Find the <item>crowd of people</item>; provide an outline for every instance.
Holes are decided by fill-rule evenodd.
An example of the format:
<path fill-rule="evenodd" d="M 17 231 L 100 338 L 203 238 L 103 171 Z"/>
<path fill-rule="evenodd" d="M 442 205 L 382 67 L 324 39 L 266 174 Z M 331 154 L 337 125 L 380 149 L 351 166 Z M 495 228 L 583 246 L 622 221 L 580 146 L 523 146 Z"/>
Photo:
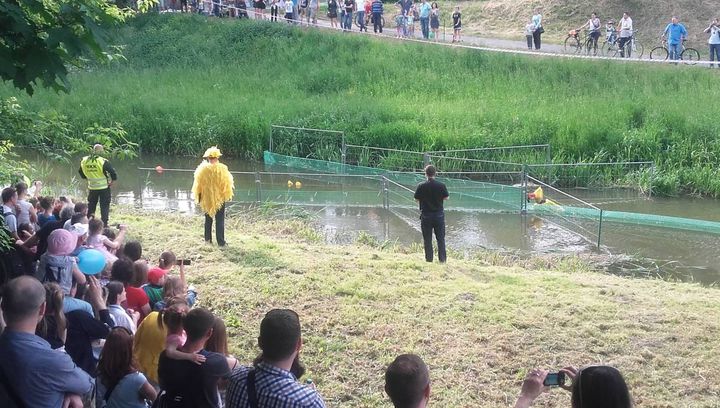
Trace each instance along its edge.
<path fill-rule="evenodd" d="M 611 44 L 617 43 L 621 57 L 626 57 L 625 45 L 634 37 L 635 31 L 630 13 L 626 11 L 618 23 L 613 19 L 607 20 L 603 29 L 601 20 L 597 12 L 592 12 L 588 20 L 581 26 L 573 31 L 579 31 L 586 29 L 595 51 L 597 51 L 599 39 L 604 29 L 605 41 Z M 683 44 L 688 38 L 688 30 L 677 15 L 673 15 L 660 35 L 660 39 L 665 43 L 668 51 L 668 60 L 679 60 L 682 53 Z M 702 32 L 708 35 L 709 61 L 720 61 L 720 25 L 718 18 L 714 18 Z M 532 48 L 533 37 L 537 29 L 536 16 L 535 15 L 525 28 L 525 32 L 529 49 Z M 628 57 L 632 56 L 628 53 Z"/>
<path fill-rule="evenodd" d="M 321 7 L 321 0 L 254 0 L 250 2 L 246 0 L 201 0 L 191 2 L 189 6 L 185 0 L 166 0 L 159 3 L 160 11 L 171 11 L 194 12 L 211 16 L 239 18 L 268 19 L 272 21 L 284 21 L 293 24 L 317 25 Z M 355 24 L 360 32 L 366 32 L 371 25 L 374 33 L 382 33 L 385 26 L 385 3 L 381 0 L 325 0 L 326 14 L 330 27 L 350 32 Z M 397 38 L 415 38 L 415 28 L 419 25 L 422 38 L 438 40 L 441 21 L 440 8 L 436 2 L 431 3 L 426 0 L 400 0 L 394 3 L 395 11 L 391 18 L 391 24 L 394 24 Z M 455 6 L 452 16 L 453 42 L 461 42 L 460 33 L 462 29 L 462 17 L 459 6 Z M 270 9 L 269 16 L 266 10 Z"/>
<path fill-rule="evenodd" d="M 258 339 L 259 355 L 253 361 L 241 362 L 229 353 L 227 332 L 223 319 L 198 305 L 198 292 L 186 283 L 185 270 L 189 263 L 168 250 L 159 255 L 155 263 L 144 258 L 142 242 L 127 240 L 127 225 L 109 227 L 88 210 L 88 204 L 67 198 L 43 196 L 41 182 L 33 182 L 31 192 L 24 183 L 2 189 L 4 233 L 14 241 L 20 252 L 18 266 L 0 284 L 0 405 L 4 407 L 231 407 L 326 407 L 319 388 L 310 380 L 299 382 L 306 370 L 300 356 L 303 346 L 300 316 L 290 309 L 270 309 L 260 323 Z M 515 407 L 528 407 L 549 386 L 560 385 L 572 392 L 572 407 L 630 407 L 630 396 L 622 375 L 610 366 L 589 367 L 577 370 L 569 366 L 554 374 L 539 369 L 530 371 L 523 384 Z M 425 407 L 431 398 L 429 369 L 418 355 L 403 354 L 390 363 L 385 372 L 385 391 L 396 408 Z M 442 201 L 448 197 L 447 190 L 434 181 L 434 168 L 425 169 L 429 180 L 415 193 L 427 222 L 423 227 L 426 240 L 441 227 Z M 82 260 L 84 251 L 102 252 L 100 271 L 90 273 Z M 199 167 L 198 175 L 207 167 L 215 172 L 220 151 L 213 147 L 206 152 L 207 162 Z M 570 379 L 569 384 L 546 382 L 560 375 Z M 445 261 L 444 248 L 439 251 L 440 262 Z M 432 260 L 432 246 L 425 254 Z M 213 204 L 222 205 L 222 197 Z"/>

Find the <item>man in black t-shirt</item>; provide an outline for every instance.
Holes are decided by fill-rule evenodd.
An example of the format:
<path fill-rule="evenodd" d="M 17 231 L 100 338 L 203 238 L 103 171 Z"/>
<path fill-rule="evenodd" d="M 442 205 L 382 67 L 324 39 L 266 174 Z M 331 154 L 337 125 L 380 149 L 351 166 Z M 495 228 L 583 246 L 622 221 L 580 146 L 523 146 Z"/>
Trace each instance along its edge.
<path fill-rule="evenodd" d="M 219 399 L 218 388 L 219 381 L 228 377 L 230 373 L 228 364 L 224 355 L 204 350 L 205 344 L 212 334 L 212 329 L 215 317 L 212 313 L 205 309 L 195 308 L 189 312 L 183 321 L 187 339 L 183 347 L 177 350 L 188 353 L 196 353 L 205 356 L 206 360 L 200 365 L 188 360 L 175 360 L 168 357 L 165 351 L 160 355 L 158 369 L 158 373 L 161 389 L 165 391 L 164 402 L 166 408 L 217 408 L 221 406 Z"/>
<path fill-rule="evenodd" d="M 449 198 L 448 190 L 444 184 L 435 180 L 436 170 L 434 166 L 428 165 L 425 169 L 426 181 L 418 185 L 414 197 L 419 203 L 421 214 L 421 229 L 424 241 L 425 257 L 427 262 L 433 262 L 433 253 L 432 238 L 433 230 L 437 240 L 438 250 L 438 260 L 443 264 L 446 260 L 445 235 L 445 227 L 443 202 Z"/>

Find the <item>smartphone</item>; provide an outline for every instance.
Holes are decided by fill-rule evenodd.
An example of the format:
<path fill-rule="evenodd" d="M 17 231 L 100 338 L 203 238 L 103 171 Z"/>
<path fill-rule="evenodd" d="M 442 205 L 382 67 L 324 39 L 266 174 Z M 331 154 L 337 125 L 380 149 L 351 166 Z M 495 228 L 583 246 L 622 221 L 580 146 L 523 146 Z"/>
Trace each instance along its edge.
<path fill-rule="evenodd" d="M 189 259 L 181 259 L 176 261 L 176 265 L 185 265 L 183 266 L 191 265 L 191 260 Z"/>
<path fill-rule="evenodd" d="M 544 386 L 553 387 L 561 386 L 565 384 L 565 374 L 562 372 L 557 372 L 555 373 L 548 373 L 543 383 Z"/>

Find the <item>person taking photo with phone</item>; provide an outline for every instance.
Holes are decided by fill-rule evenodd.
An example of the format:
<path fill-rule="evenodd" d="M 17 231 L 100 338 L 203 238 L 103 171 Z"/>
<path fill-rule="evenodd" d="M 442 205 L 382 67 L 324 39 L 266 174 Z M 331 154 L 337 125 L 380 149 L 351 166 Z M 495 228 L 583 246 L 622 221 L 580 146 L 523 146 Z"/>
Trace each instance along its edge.
<path fill-rule="evenodd" d="M 541 394 L 548 391 L 553 387 L 560 387 L 571 392 L 571 408 L 632 408 L 632 400 L 625 380 L 619 370 L 611 366 L 597 365 L 577 369 L 573 367 L 566 367 L 555 373 L 551 373 L 546 370 L 538 369 L 531 370 L 524 379 L 520 393 L 514 408 L 526 408 L 531 407 L 536 398 Z M 570 384 L 565 383 L 564 378 L 570 378 Z"/>

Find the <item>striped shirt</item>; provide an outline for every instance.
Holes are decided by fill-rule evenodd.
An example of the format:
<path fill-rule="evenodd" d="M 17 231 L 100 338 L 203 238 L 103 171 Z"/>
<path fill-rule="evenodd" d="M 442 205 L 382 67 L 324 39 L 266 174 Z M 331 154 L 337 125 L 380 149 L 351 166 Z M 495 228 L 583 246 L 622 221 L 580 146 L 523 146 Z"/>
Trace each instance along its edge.
<path fill-rule="evenodd" d="M 325 404 L 316 390 L 308 386 L 300 384 L 292 373 L 261 361 L 255 368 L 256 372 L 255 383 L 258 404 L 259 408 L 324 408 Z M 252 367 L 242 366 L 233 371 L 230 377 L 226 397 L 226 408 L 249 408 L 247 388 L 247 377 Z"/>

